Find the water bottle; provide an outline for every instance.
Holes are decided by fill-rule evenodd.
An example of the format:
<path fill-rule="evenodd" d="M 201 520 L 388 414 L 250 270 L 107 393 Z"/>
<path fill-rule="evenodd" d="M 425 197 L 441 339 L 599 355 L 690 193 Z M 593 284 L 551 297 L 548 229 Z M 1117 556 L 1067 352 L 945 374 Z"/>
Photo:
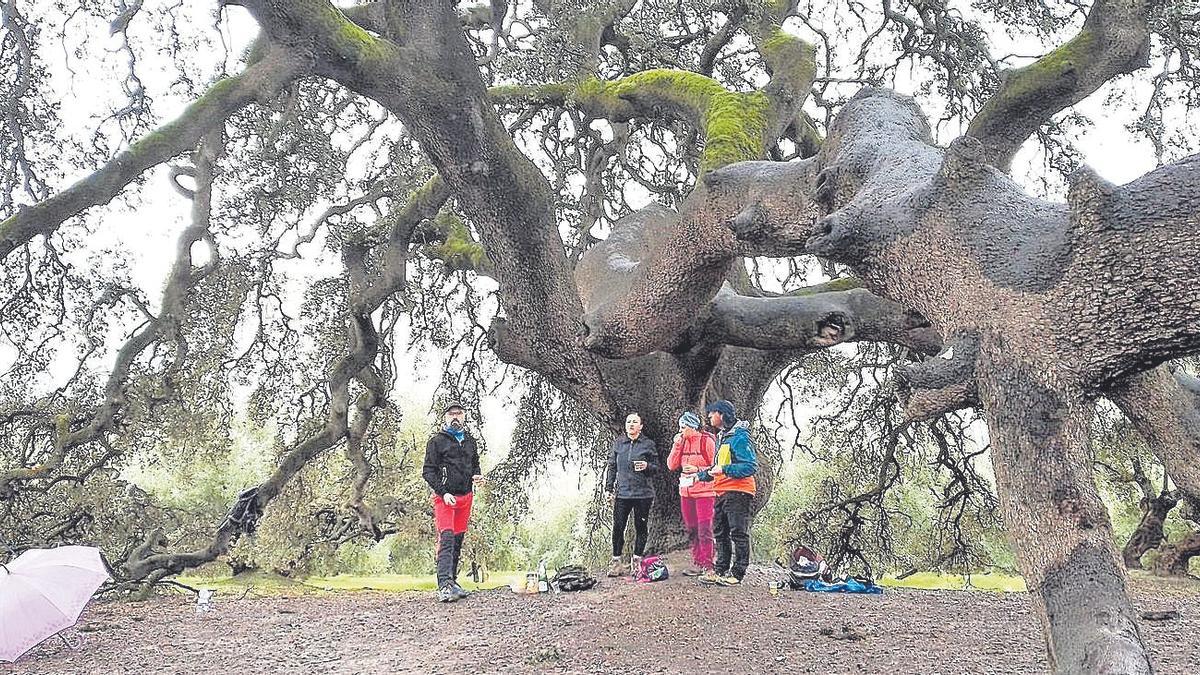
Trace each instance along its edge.
<path fill-rule="evenodd" d="M 545 561 L 541 560 L 539 563 L 537 570 L 538 580 L 538 592 L 544 592 L 548 591 L 548 579 L 546 570 Z"/>
<path fill-rule="evenodd" d="M 214 593 L 214 591 L 210 589 L 199 589 L 197 593 L 197 599 L 196 612 L 198 616 L 202 616 L 211 611 L 211 599 Z"/>

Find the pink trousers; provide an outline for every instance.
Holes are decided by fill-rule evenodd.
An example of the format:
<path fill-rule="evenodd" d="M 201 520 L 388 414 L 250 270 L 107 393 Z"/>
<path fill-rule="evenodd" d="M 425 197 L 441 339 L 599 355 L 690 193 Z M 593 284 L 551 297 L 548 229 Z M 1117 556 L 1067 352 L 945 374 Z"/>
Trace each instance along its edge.
<path fill-rule="evenodd" d="M 713 520 L 715 497 L 681 497 L 681 506 L 683 521 L 689 533 L 692 550 L 693 561 L 696 566 L 708 570 L 712 570 L 715 545 L 713 531 Z"/>

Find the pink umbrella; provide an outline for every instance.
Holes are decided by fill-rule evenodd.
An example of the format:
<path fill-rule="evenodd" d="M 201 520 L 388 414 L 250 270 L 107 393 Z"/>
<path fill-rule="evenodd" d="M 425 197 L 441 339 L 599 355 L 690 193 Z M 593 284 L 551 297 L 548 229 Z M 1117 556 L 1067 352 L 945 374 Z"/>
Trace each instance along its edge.
<path fill-rule="evenodd" d="M 0 567 L 0 661 L 13 661 L 49 637 L 75 624 L 81 612 L 96 590 L 110 576 L 97 548 L 81 546 L 65 546 L 53 549 L 28 550 L 12 561 Z"/>

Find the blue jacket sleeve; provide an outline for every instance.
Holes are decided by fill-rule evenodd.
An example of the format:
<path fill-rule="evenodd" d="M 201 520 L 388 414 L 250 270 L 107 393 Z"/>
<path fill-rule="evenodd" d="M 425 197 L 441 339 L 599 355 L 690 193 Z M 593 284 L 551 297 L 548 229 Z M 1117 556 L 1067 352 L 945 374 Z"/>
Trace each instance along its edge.
<path fill-rule="evenodd" d="M 724 467 L 725 475 L 731 478 L 744 478 L 754 475 L 757 470 L 757 460 L 755 450 L 747 433 L 736 433 L 729 441 L 732 458 L 731 463 Z"/>

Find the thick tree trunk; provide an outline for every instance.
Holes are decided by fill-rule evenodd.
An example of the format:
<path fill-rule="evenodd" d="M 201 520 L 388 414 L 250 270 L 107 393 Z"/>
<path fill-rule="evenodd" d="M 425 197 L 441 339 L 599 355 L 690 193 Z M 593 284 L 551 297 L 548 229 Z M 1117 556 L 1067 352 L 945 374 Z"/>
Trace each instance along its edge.
<path fill-rule="evenodd" d="M 1160 555 L 1154 569 L 1155 574 L 1162 576 L 1187 576 L 1190 562 L 1192 558 L 1200 555 L 1200 532 L 1192 532 L 1179 541 L 1162 547 Z"/>
<path fill-rule="evenodd" d="M 1150 496 L 1144 497 L 1140 503 L 1142 518 L 1121 552 L 1127 569 L 1143 569 L 1141 559 L 1144 554 L 1157 547 L 1164 541 L 1164 522 L 1169 513 L 1178 503 L 1178 499 L 1168 493 L 1156 497 Z"/>
<path fill-rule="evenodd" d="M 1050 661 L 1055 673 L 1149 673 L 1153 671 L 1140 639 L 1135 613 L 1127 596 L 1125 572 L 1115 549 L 1107 511 L 1097 492 L 1087 458 L 1089 425 L 1093 406 L 1081 397 L 1069 399 L 1039 383 L 1026 367 L 1004 354 L 997 339 L 981 347 L 983 366 L 979 386 L 990 430 L 997 483 L 1003 514 L 1037 613 L 1048 638 Z"/>

